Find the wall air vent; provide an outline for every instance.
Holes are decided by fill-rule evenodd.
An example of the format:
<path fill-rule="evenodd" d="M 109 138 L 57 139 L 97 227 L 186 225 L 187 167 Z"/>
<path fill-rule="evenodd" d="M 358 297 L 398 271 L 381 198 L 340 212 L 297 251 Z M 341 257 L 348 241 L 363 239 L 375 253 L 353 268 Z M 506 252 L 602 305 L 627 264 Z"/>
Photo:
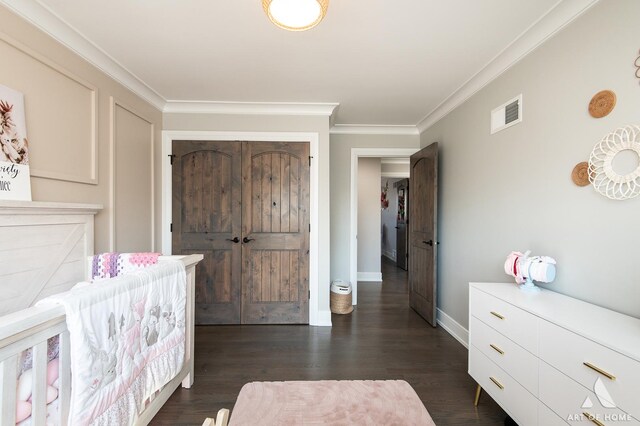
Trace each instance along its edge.
<path fill-rule="evenodd" d="M 494 109 L 491 113 L 491 134 L 492 134 L 521 122 L 522 120 L 522 94 L 513 99 Z"/>

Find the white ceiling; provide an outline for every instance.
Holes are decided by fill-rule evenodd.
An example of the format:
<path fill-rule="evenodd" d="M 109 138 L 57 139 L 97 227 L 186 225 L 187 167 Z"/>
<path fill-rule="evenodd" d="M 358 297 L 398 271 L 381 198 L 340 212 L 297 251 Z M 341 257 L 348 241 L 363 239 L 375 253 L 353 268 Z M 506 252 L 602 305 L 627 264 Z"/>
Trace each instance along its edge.
<path fill-rule="evenodd" d="M 307 32 L 295 33 L 284 31 L 272 25 L 263 12 L 260 0 L 37 0 L 43 5 L 118 62 L 166 100 L 189 100 L 239 102 L 339 103 L 340 107 L 334 120 L 337 124 L 415 125 L 478 72 L 527 29 L 557 4 L 559 0 L 331 0 L 327 17 L 319 26 Z"/>

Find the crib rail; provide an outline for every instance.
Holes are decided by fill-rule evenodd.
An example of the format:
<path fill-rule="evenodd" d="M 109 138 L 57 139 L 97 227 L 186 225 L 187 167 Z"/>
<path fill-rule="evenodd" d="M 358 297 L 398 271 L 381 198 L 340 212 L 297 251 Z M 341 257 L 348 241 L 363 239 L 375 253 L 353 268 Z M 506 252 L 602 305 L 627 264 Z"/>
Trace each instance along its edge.
<path fill-rule="evenodd" d="M 60 335 L 59 356 L 59 386 L 58 390 L 59 406 L 59 417 L 57 423 L 63 425 L 67 424 L 69 410 L 71 387 L 69 337 L 65 321 L 65 316 L 63 308 L 59 306 L 53 307 L 33 307 L 2 317 L 0 325 L 0 373 L 1 377 L 0 400 L 0 425 L 11 425 L 16 424 L 16 386 L 19 360 L 22 352 L 28 349 L 33 348 L 31 417 L 34 425 L 45 424 L 47 415 L 47 363 L 48 339 Z"/>
<path fill-rule="evenodd" d="M 59 381 L 58 394 L 59 402 L 58 424 L 66 425 L 68 421 L 71 391 L 71 378 L 69 333 L 66 326 L 66 319 L 63 306 L 50 306 L 46 307 L 32 307 L 4 316 L 0 318 L 0 425 L 16 425 L 16 385 L 19 361 L 23 351 L 33 347 L 32 388 L 32 425 L 45 424 L 47 415 L 47 375 L 48 339 L 59 335 Z M 137 424 L 146 424 L 150 421 L 173 391 L 181 384 L 188 389 L 193 383 L 194 361 L 193 357 L 194 339 L 195 266 L 204 257 L 201 255 L 190 255 L 186 256 L 162 256 L 160 260 L 181 260 L 185 265 L 187 276 L 187 305 L 186 309 L 187 327 L 185 347 L 185 362 L 181 373 L 165 387 L 141 414 Z"/>

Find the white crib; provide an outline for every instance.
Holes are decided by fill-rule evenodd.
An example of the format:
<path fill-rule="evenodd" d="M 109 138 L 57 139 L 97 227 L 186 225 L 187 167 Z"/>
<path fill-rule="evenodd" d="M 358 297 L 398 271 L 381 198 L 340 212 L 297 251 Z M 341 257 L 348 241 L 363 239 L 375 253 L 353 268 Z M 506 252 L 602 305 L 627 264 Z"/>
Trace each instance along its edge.
<path fill-rule="evenodd" d="M 54 293 L 66 291 L 74 284 L 91 274 L 90 264 L 87 260 L 93 249 L 93 215 L 102 207 L 85 205 L 66 205 L 47 203 L 2 202 L 0 208 L 0 266 L 7 266 L 6 271 L 0 271 L 0 309 L 0 315 L 10 309 L 12 304 L 17 309 L 21 309 L 20 303 L 28 303 L 27 307 L 0 317 L 0 425 L 16 425 L 16 383 L 19 358 L 24 350 L 33 348 L 31 425 L 46 425 L 47 409 L 47 365 L 48 339 L 59 335 L 59 353 L 58 412 L 60 425 L 68 425 L 71 389 L 70 348 L 64 308 L 60 306 L 44 307 L 30 306 L 37 300 Z M 187 274 L 187 290 L 185 354 L 184 363 L 178 375 L 153 396 L 138 418 L 135 424 L 147 425 L 179 385 L 189 389 L 194 382 L 194 328 L 195 268 L 203 255 L 194 254 L 185 256 L 161 256 L 158 261 L 183 261 Z M 19 235 L 32 236 L 38 233 L 37 244 L 28 239 L 13 240 L 14 245 L 6 246 L 6 239 Z M 43 246 L 52 253 L 53 259 L 45 259 L 38 263 L 32 257 L 42 255 Z"/>

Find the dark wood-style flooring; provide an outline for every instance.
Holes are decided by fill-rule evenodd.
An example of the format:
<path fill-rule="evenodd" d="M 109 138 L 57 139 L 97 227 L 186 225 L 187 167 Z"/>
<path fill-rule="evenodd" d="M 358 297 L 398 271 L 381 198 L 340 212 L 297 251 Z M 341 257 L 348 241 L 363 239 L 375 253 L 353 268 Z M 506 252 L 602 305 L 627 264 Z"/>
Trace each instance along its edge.
<path fill-rule="evenodd" d="M 281 326 L 200 326 L 196 328 L 195 357 L 195 383 L 190 390 L 179 388 L 153 420 L 152 425 L 200 425 L 207 416 L 214 417 L 220 407 L 232 409 L 241 387 L 250 381 L 386 379 L 403 379 L 412 385 L 438 426 L 451 425 L 503 425 L 505 414 L 485 393 L 477 410 L 473 405 L 476 383 L 467 375 L 467 350 L 441 328 L 433 328 L 408 307 L 407 274 L 389 261 L 383 260 L 383 283 L 360 283 L 358 306 L 351 315 L 332 315 L 333 327 Z"/>

